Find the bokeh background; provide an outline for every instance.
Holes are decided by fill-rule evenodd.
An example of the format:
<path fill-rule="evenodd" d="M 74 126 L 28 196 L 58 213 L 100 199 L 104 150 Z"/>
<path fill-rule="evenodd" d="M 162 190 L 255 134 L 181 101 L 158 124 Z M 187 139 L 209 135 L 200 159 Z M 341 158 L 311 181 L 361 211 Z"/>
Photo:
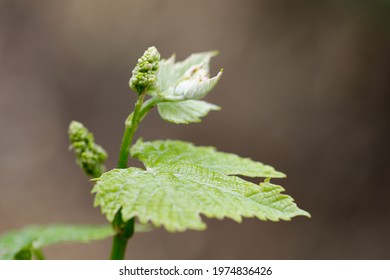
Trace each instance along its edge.
<path fill-rule="evenodd" d="M 162 122 L 155 111 L 148 116 L 137 134 L 147 140 L 170 138 L 191 141 L 199 145 L 213 145 L 224 151 L 236 153 L 267 163 L 288 174 L 288 178 L 274 181 L 286 187 L 287 193 L 293 196 L 300 207 L 311 212 L 312 219 L 299 217 L 290 222 L 275 223 L 246 219 L 240 224 L 227 220 L 207 220 L 208 231 L 170 234 L 161 229 L 137 235 L 130 242 L 127 257 L 131 259 L 390 259 L 389 123 L 390 59 L 390 1 L 271 1 L 239 0 L 101 1 L 90 0 L 42 1 L 0 0 L 0 233 L 30 224 L 65 223 L 105 223 L 100 210 L 92 207 L 91 183 L 74 163 L 74 155 L 68 151 L 67 126 L 72 119 L 81 121 L 94 133 L 97 140 L 109 153 L 108 167 L 113 168 L 116 163 L 124 120 L 135 102 L 135 94 L 128 89 L 128 79 L 137 59 L 148 46 L 155 45 L 165 58 L 175 52 L 179 61 L 191 53 L 219 49 L 221 54 L 212 61 L 212 74 L 224 67 L 224 73 L 220 83 L 206 99 L 223 107 L 221 112 L 213 112 L 200 124 L 178 125 Z M 47 257 L 57 259 L 103 259 L 108 257 L 112 241 L 106 240 L 87 245 L 69 244 L 49 247 L 46 251 Z"/>

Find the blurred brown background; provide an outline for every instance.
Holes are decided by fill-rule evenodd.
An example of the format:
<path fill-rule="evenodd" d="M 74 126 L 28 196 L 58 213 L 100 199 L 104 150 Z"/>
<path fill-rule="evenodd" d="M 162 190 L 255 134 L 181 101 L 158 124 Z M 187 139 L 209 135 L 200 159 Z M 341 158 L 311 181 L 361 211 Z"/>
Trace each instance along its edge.
<path fill-rule="evenodd" d="M 165 1 L 104 1 L 82 0 L 56 1 L 34 1 L 0 0 L 0 233 L 29 224 L 64 223 L 105 223 L 98 209 L 92 207 L 91 183 L 74 163 L 74 155 L 68 151 L 67 126 L 72 119 L 81 121 L 94 133 L 97 140 L 109 153 L 109 168 L 115 167 L 124 120 L 135 102 L 135 94 L 128 89 L 128 79 L 137 59 L 148 46 L 155 45 L 165 58 L 176 52 L 179 61 L 194 52 L 218 49 L 221 54 L 212 61 L 213 76 L 222 66 L 225 71 L 219 84 L 206 100 L 222 106 L 223 111 L 211 113 L 201 124 L 175 125 L 163 122 L 154 111 L 150 114 L 137 134 L 148 140 L 169 138 L 187 140 L 200 145 L 213 145 L 224 151 L 237 153 L 267 163 L 288 174 L 288 179 L 274 181 L 283 185 L 301 207 L 311 212 L 312 219 L 299 217 L 290 222 L 270 223 L 247 218 L 241 225 L 231 221 L 208 220 L 208 231 L 170 234 L 161 229 L 145 234 L 138 234 L 130 241 L 127 258 L 136 259 L 390 259 L 389 123 L 390 59 L 390 1 L 235 1 L 231 0 Z M 103 259 L 108 257 L 111 243 L 107 240 L 90 245 L 61 245 L 46 249 L 47 257 L 58 259 Z"/>

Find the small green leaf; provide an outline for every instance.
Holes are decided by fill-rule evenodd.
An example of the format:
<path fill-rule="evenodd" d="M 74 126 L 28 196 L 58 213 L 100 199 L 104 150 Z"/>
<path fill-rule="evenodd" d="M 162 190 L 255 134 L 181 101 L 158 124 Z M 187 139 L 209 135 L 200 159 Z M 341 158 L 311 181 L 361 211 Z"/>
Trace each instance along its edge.
<path fill-rule="evenodd" d="M 87 243 L 91 241 L 104 239 L 115 234 L 115 233 L 110 225 L 91 225 L 87 226 L 79 225 L 64 225 L 56 224 L 58 225 L 36 226 L 32 226 L 19 230 L 11 231 L 0 236 L 0 259 L 12 259 L 16 258 L 21 259 L 25 259 L 32 258 L 32 253 L 46 246 L 63 242 L 80 242 Z M 138 225 L 136 230 L 140 231 L 144 231 L 147 229 L 142 225 Z"/>
<path fill-rule="evenodd" d="M 187 101 L 173 102 L 164 102 L 158 104 L 158 111 L 162 119 L 173 123 L 180 124 L 186 124 L 196 122 L 200 122 L 201 120 L 200 118 L 205 116 L 212 110 L 220 110 L 220 107 L 210 103 L 204 101 L 198 100 L 185 100 Z"/>
<path fill-rule="evenodd" d="M 221 172 L 227 175 L 241 175 L 249 177 L 280 178 L 286 177 L 284 173 L 277 171 L 272 167 L 259 162 L 256 162 L 248 158 L 242 158 L 234 154 L 216 151 L 215 147 L 195 147 L 192 143 L 172 140 L 162 141 L 145 142 L 138 140 L 131 150 L 131 155 L 144 163 L 146 168 L 154 168 L 163 165 L 184 163 L 198 165 L 212 170 Z"/>
<path fill-rule="evenodd" d="M 218 152 L 212 147 L 196 147 L 189 143 L 178 141 L 162 141 L 146 142 L 138 141 L 131 150 L 132 155 L 139 159 L 145 164 L 146 170 L 138 168 L 115 169 L 105 173 L 99 178 L 95 179 L 96 183 L 92 192 L 96 193 L 95 200 L 95 206 L 100 206 L 107 219 L 112 222 L 118 210 L 121 209 L 122 219 L 126 221 L 134 217 L 138 217 L 139 221 L 144 224 L 150 221 L 155 226 L 163 226 L 169 231 L 183 231 L 187 229 L 203 230 L 206 226 L 199 215 L 203 214 L 207 217 L 221 219 L 227 217 L 239 222 L 244 217 L 256 217 L 262 220 L 289 220 L 297 215 L 310 216 L 310 214 L 298 208 L 291 197 L 281 194 L 284 188 L 270 183 L 269 179 L 258 185 L 228 174 L 237 174 L 256 177 L 267 175 L 266 177 L 280 177 L 284 175 L 276 171 L 271 167 L 230 154 Z"/>
<path fill-rule="evenodd" d="M 157 76 L 157 83 L 156 88 L 148 93 L 153 96 L 158 96 L 161 101 L 178 101 L 200 99 L 206 96 L 218 82 L 222 74 L 222 69 L 215 77 L 211 78 L 209 76 L 209 63 L 211 58 L 217 54 L 216 52 L 205 52 L 201 53 L 193 54 L 185 60 L 181 62 L 175 63 L 175 58 L 173 56 L 167 60 L 161 60 L 159 70 Z"/>

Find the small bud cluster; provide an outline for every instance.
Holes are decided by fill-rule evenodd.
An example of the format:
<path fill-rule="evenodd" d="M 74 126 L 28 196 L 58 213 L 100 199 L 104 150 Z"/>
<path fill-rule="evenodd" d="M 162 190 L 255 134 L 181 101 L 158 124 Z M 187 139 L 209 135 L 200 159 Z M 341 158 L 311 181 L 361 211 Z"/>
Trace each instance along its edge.
<path fill-rule="evenodd" d="M 103 163 L 107 158 L 107 154 L 105 150 L 94 142 L 94 138 L 93 134 L 88 131 L 80 122 L 72 121 L 69 127 L 68 133 L 71 144 L 71 148 L 75 151 L 77 159 L 76 160 L 77 164 L 83 169 L 86 174 L 92 177 L 99 177 L 105 170 Z"/>
<path fill-rule="evenodd" d="M 141 58 L 139 58 L 136 66 L 132 72 L 132 76 L 129 82 L 130 87 L 134 90 L 139 94 L 143 93 L 146 90 L 150 89 L 154 87 L 157 81 L 157 73 L 159 65 L 160 57 L 158 50 L 154 47 L 149 47 Z"/>

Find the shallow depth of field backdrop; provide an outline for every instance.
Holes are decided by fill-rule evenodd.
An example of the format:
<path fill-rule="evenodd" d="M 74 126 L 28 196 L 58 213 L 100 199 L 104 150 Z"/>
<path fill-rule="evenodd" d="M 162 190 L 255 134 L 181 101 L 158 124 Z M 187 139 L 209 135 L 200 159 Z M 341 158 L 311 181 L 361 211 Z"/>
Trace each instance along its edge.
<path fill-rule="evenodd" d="M 200 124 L 176 125 L 163 122 L 154 111 L 146 118 L 136 136 L 147 140 L 171 138 L 192 141 L 198 145 L 213 145 L 224 151 L 237 153 L 272 165 L 289 175 L 287 179 L 273 181 L 283 185 L 302 208 L 311 212 L 312 219 L 299 217 L 290 222 L 273 223 L 246 218 L 241 225 L 229 220 L 207 220 L 208 231 L 171 234 L 159 229 L 150 233 L 136 234 L 129 244 L 127 257 L 131 259 L 365 259 L 390 259 L 390 233 L 389 135 L 390 54 L 390 1 L 384 1 L 248 1 L 219 0 L 215 1 L 95 1 L 91 0 L 45 1 L 0 0 L 0 233 L 29 224 L 66 223 L 104 223 L 105 219 L 97 208 L 92 207 L 91 183 L 74 162 L 74 155 L 68 151 L 67 126 L 72 119 L 82 121 L 95 135 L 96 139 L 109 153 L 108 167 L 113 168 L 116 162 L 125 119 L 135 100 L 135 93 L 128 90 L 128 80 L 138 57 L 151 45 L 156 46 L 165 58 L 175 52 L 179 61 L 193 52 L 220 49 L 220 55 L 212 60 L 212 75 L 224 67 L 223 78 L 206 99 L 223 107 L 221 112 L 212 112 Z M 103 259 L 109 256 L 111 239 L 88 245 L 58 245 L 46 250 L 47 257 L 57 259 Z"/>

